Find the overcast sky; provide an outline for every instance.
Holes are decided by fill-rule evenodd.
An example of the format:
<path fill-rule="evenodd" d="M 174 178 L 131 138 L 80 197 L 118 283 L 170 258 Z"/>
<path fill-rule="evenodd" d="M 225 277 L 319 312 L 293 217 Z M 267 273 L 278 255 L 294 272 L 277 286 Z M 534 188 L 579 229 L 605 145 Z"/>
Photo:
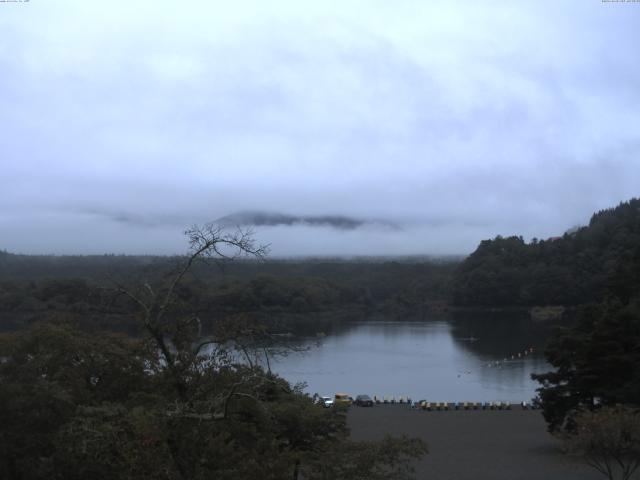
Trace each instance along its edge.
<path fill-rule="evenodd" d="M 500 234 L 545 238 L 587 222 L 592 212 L 640 194 L 640 3 L 617 3 L 598 0 L 550 1 L 243 1 L 98 1 L 32 0 L 26 3 L 0 3 L 0 249 L 25 253 L 177 253 L 187 248 L 181 232 L 187 225 L 248 211 L 285 214 L 290 221 L 255 227 L 258 240 L 271 243 L 273 255 L 469 254 L 480 240 Z M 347 222 L 313 221 L 348 216 Z"/>

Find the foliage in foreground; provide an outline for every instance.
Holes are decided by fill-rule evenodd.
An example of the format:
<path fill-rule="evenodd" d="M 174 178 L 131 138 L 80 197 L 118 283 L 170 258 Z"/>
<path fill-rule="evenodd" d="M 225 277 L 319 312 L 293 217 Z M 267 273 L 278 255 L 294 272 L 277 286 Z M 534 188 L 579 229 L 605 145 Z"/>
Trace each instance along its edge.
<path fill-rule="evenodd" d="M 321 408 L 283 380 L 257 367 L 248 367 L 203 357 L 196 367 L 184 373 L 184 393 L 177 389 L 175 379 L 157 359 L 152 342 L 145 343 L 110 334 L 88 334 L 65 325 L 41 324 L 26 332 L 1 336 L 0 345 L 0 425 L 0 477 L 10 479 L 114 479 L 232 479 L 255 478 L 270 479 L 293 478 L 295 472 L 308 479 L 410 478 L 409 461 L 424 454 L 425 446 L 417 440 L 387 438 L 381 442 L 353 442 L 349 440 L 344 411 Z"/>
<path fill-rule="evenodd" d="M 270 347 L 262 329 L 233 318 L 218 325 L 210 335 L 202 335 L 202 320 L 187 309 L 179 291 L 197 263 L 204 259 L 227 260 L 242 254 L 262 258 L 267 248 L 255 245 L 249 231 L 229 234 L 211 224 L 187 229 L 190 251 L 171 272 L 139 282 L 114 280 L 114 293 L 127 297 L 134 304 L 144 336 L 139 341 L 110 334 L 82 332 L 64 324 L 43 323 L 29 331 L 0 336 L 0 473 L 6 479 L 164 479 L 168 480 L 322 478 L 322 472 L 328 472 L 332 479 L 356 479 L 389 477 L 408 478 L 411 460 L 424 454 L 426 449 L 420 440 L 386 439 L 382 444 L 350 442 L 342 409 L 323 409 L 300 391 L 250 359 L 262 354 L 268 359 Z M 244 354 L 245 361 L 236 360 L 238 352 Z"/>
<path fill-rule="evenodd" d="M 602 405 L 609 406 L 620 404 L 640 406 L 640 311 L 640 302 L 636 301 L 624 306 L 618 301 L 585 307 L 581 312 L 575 326 L 561 329 L 550 341 L 545 353 L 548 360 L 555 368 L 553 372 L 531 376 L 542 384 L 538 390 L 545 418 L 551 431 L 575 430 L 575 416 L 583 410 L 591 410 Z"/>
<path fill-rule="evenodd" d="M 569 450 L 582 455 L 586 463 L 611 480 L 618 478 L 622 480 L 629 480 L 640 465 L 640 413 L 637 409 L 626 407 L 604 407 L 595 411 L 582 411 L 575 419 L 576 427 L 574 431 L 564 436 L 565 443 Z"/>

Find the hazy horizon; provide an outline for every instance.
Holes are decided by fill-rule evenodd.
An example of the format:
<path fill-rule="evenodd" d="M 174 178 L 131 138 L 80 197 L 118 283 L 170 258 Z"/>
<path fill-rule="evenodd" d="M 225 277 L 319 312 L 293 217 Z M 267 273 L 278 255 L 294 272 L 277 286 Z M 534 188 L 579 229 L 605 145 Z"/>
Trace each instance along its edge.
<path fill-rule="evenodd" d="M 233 3 L 196 1 L 185 4 L 144 0 L 129 4 L 64 1 L 0 3 L 0 139 L 0 250 L 30 254 L 181 254 L 187 249 L 182 231 L 191 224 L 227 218 L 254 228 L 257 241 L 271 244 L 273 257 L 466 255 L 482 240 L 499 235 L 548 238 L 587 222 L 594 212 L 640 195 L 640 64 L 638 58 L 640 3 L 541 0 L 516 3 L 505 1 L 439 3 L 412 1 L 391 4 L 377 0 L 341 2 L 241 1 Z"/>

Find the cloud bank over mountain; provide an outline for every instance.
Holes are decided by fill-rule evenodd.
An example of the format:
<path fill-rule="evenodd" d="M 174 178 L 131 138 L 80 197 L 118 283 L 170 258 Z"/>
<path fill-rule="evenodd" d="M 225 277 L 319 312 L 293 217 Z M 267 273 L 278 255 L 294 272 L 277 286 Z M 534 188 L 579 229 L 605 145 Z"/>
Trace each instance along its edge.
<path fill-rule="evenodd" d="M 269 226 L 273 227 L 278 226 L 297 226 L 328 227 L 341 230 L 352 230 L 366 226 L 375 226 L 393 229 L 399 229 L 398 226 L 388 221 L 371 219 L 363 219 L 338 215 L 292 215 L 280 213 L 253 211 L 245 211 L 229 215 L 216 220 L 215 223 L 225 227 L 244 226 Z"/>
<path fill-rule="evenodd" d="M 27 253 L 180 252 L 186 247 L 181 231 L 189 225 L 252 211 L 256 235 L 271 243 L 276 254 L 467 253 L 482 239 L 497 235 L 552 236 L 588 220 L 591 213 L 639 194 L 640 164 L 640 65 L 637 61 L 640 9 L 632 4 L 541 0 L 537 2 L 390 2 L 371 1 L 299 3 L 291 1 L 189 2 L 189 6 L 143 0 L 128 4 L 62 1 L 3 5 L 0 21 L 0 118 L 2 129 L 0 192 L 0 248 Z"/>

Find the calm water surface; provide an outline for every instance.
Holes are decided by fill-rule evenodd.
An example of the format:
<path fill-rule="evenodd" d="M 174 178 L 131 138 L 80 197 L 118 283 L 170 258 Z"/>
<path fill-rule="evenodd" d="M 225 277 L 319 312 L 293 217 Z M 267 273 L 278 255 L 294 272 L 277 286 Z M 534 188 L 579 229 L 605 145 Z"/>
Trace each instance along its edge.
<path fill-rule="evenodd" d="M 534 323 L 527 319 L 497 318 L 485 315 L 484 318 L 452 318 L 417 321 L 387 321 L 375 320 L 359 322 L 340 327 L 323 337 L 306 340 L 307 351 L 276 360 L 272 368 L 291 382 L 307 382 L 309 394 L 332 395 L 336 392 L 345 392 L 354 396 L 358 394 L 408 396 L 415 400 L 425 398 L 434 401 L 487 401 L 498 400 L 514 402 L 532 399 L 538 385 L 530 379 L 530 374 L 548 371 L 550 367 L 543 358 L 542 352 L 549 329 Z M 523 353 L 533 347 L 533 353 Z"/>

